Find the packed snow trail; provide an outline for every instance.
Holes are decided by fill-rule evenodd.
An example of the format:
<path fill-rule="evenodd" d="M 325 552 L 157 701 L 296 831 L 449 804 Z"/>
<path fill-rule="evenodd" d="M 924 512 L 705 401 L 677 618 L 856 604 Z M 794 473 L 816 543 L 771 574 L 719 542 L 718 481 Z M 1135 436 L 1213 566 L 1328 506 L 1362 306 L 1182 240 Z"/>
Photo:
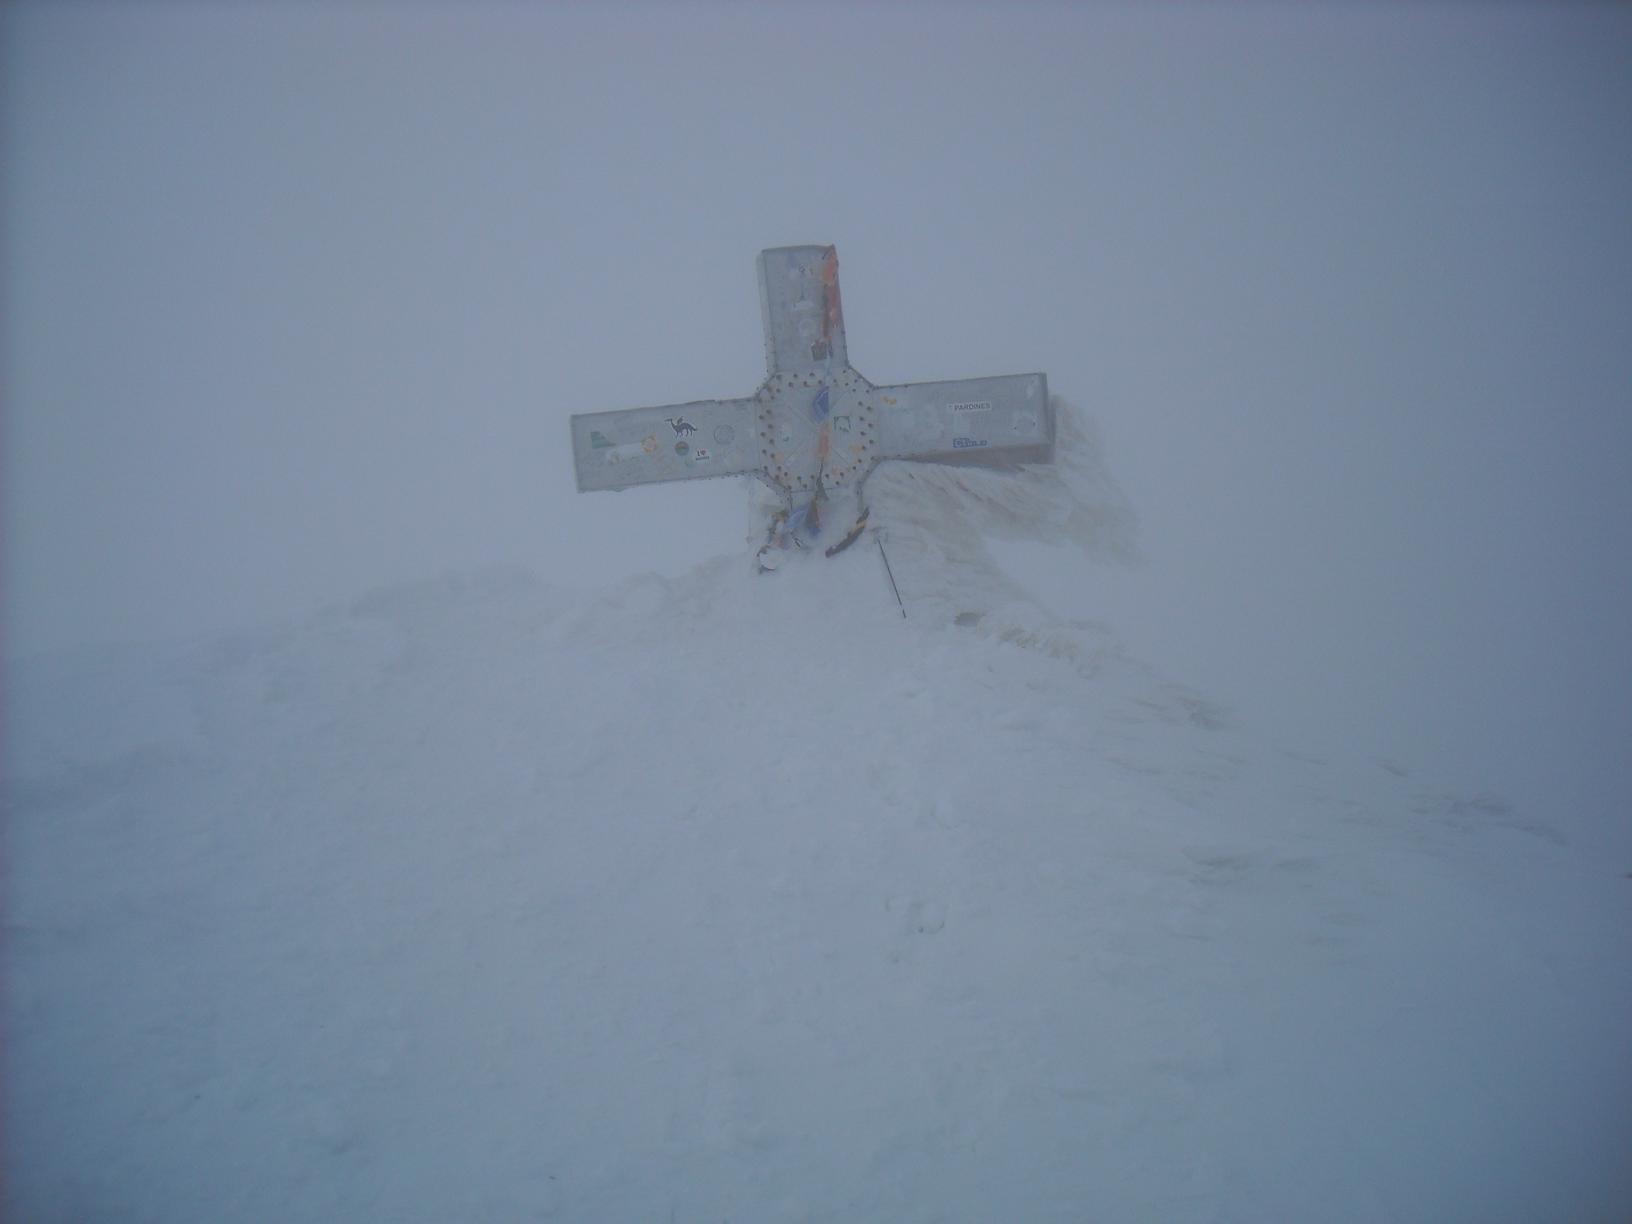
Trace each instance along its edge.
<path fill-rule="evenodd" d="M 384 590 L 285 630 L 171 652 L 91 653 L 20 667 L 10 678 L 7 1130 L 9 1211 L 16 1220 L 649 1219 L 922 1220 L 1599 1218 L 1627 1203 L 1627 881 L 1501 805 L 1444 795 L 1376 764 L 1305 761 L 1257 742 L 1215 707 L 1120 654 L 1106 632 L 1045 622 L 992 633 L 990 608 L 963 624 L 899 616 L 874 549 L 756 579 L 736 560 L 579 599 L 504 572 Z"/>

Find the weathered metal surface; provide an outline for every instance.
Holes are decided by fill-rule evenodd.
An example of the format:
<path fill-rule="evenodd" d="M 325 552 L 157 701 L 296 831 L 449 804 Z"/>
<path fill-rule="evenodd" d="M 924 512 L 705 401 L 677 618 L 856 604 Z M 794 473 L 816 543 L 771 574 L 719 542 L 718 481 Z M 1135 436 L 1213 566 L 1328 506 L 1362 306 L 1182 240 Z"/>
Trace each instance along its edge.
<path fill-rule="evenodd" d="M 847 358 L 838 277 L 837 249 L 831 246 L 802 246 L 767 249 L 759 254 L 757 262 L 768 375 L 847 365 Z"/>
<path fill-rule="evenodd" d="M 760 402 L 753 398 L 709 401 L 572 416 L 571 424 L 579 491 L 614 490 L 639 484 L 753 473 L 762 467 L 756 417 Z"/>
<path fill-rule="evenodd" d="M 882 457 L 929 461 L 1008 463 L 1040 461 L 1049 459 L 1054 431 L 1045 374 L 1029 374 L 939 382 L 926 382 L 876 388 L 875 395 L 880 405 Z"/>
<path fill-rule="evenodd" d="M 802 245 L 761 251 L 757 262 L 769 376 L 752 397 L 572 416 L 572 433 L 579 491 L 619 489 L 639 484 L 753 473 L 780 492 L 787 503 L 861 484 L 876 465 L 886 459 L 1001 465 L 1050 459 L 1054 436 L 1045 375 L 1028 374 L 876 388 L 848 364 L 835 248 Z"/>

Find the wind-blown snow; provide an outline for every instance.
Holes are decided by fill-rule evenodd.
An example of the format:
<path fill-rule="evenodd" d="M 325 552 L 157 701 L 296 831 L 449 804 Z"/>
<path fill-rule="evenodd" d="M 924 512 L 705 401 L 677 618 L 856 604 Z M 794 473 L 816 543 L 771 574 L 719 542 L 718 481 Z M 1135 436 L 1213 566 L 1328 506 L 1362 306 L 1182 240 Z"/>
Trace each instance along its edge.
<path fill-rule="evenodd" d="M 985 632 L 1005 632 L 1028 640 L 1045 633 L 1042 609 L 997 566 L 986 542 L 1014 540 L 1064 546 L 1100 563 L 1127 563 L 1138 559 L 1136 516 L 1129 500 L 1106 469 L 1094 424 L 1070 402 L 1055 395 L 1056 445 L 1052 463 L 1009 467 L 884 462 L 868 479 L 865 492 L 905 595 L 913 599 L 921 619 L 981 625 Z"/>
<path fill-rule="evenodd" d="M 504 570 L 379 590 L 287 628 L 181 648 L 74 655 L 22 664 L 8 678 L 7 1205 L 16 1220 L 1584 1220 L 1623 1217 L 1632 1205 L 1627 865 L 1590 861 L 1545 824 L 1489 796 L 1448 794 L 1386 762 L 1315 760 L 1263 743 L 1222 709 L 1120 652 L 1109 629 L 1053 622 L 993 576 L 968 531 L 1001 527 L 999 474 L 884 467 L 870 490 L 910 616 L 901 618 L 871 535 L 842 556 L 753 577 L 743 556 L 581 597 Z M 1131 549 L 1131 515 L 1119 494 L 1071 474 L 1029 474 L 1032 512 L 1108 556 Z"/>

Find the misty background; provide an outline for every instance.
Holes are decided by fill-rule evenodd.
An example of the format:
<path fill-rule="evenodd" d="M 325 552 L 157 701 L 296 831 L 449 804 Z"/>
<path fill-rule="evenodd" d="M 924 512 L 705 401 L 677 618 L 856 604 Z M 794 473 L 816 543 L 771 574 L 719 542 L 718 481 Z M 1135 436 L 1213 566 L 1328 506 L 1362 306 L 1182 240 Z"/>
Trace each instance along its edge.
<path fill-rule="evenodd" d="M 1625 853 L 1632 725 L 1632 11 L 1608 7 L 1171 8 L 671 5 L 662 7 L 22 5 L 0 11 L 0 307 L 6 656 L 224 632 L 306 612 L 384 584 L 494 563 L 523 565 L 567 586 L 593 586 L 648 569 L 673 574 L 744 545 L 745 494 L 737 480 L 576 495 L 566 426 L 569 413 L 751 393 L 764 375 L 753 256 L 774 244 L 838 244 L 851 362 L 880 383 L 1038 370 L 1098 426 L 1107 466 L 1139 512 L 1144 563 L 1117 570 L 1038 546 L 1004 555 L 1054 609 L 1112 622 L 1132 650 L 1288 741 L 1387 757 L 1438 783 L 1499 792 L 1571 834 Z"/>

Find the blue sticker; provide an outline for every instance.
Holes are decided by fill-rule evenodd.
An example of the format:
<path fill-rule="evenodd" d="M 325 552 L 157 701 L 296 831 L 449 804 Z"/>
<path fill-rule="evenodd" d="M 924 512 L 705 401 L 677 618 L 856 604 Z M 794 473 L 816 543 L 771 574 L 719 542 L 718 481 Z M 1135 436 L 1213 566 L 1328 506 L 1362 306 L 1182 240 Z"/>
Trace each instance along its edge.
<path fill-rule="evenodd" d="M 812 418 L 818 421 L 824 420 L 830 412 L 830 395 L 828 386 L 823 384 L 815 395 L 811 407 Z"/>

